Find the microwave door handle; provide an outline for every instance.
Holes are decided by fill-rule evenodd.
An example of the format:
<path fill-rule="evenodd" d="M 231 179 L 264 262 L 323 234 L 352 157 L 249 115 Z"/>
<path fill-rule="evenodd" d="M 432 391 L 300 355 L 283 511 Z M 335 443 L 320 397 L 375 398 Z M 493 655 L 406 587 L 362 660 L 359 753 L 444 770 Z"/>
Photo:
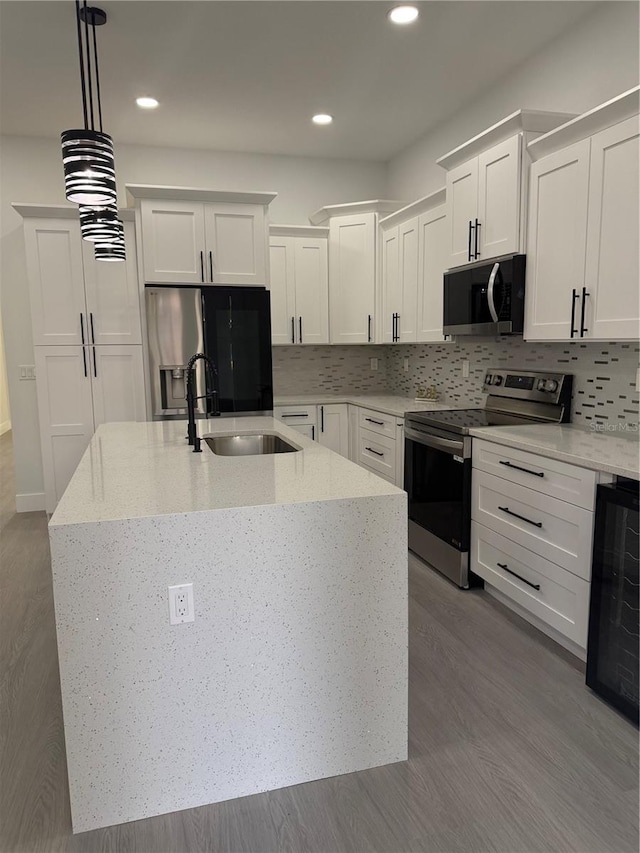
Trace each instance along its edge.
<path fill-rule="evenodd" d="M 487 298 L 490 313 L 494 323 L 498 323 L 499 319 L 495 306 L 494 291 L 495 280 L 500 266 L 498 262 L 496 262 L 493 267 L 488 281 Z"/>

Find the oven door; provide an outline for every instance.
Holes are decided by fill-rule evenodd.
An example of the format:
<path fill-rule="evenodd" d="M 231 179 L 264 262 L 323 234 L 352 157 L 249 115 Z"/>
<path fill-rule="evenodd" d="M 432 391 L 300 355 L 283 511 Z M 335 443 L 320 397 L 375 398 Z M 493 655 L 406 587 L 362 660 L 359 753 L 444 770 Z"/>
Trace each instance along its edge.
<path fill-rule="evenodd" d="M 408 493 L 408 504 L 409 520 L 458 551 L 467 552 L 469 548 L 471 489 L 471 442 L 469 438 L 452 439 L 417 428 L 408 422 L 405 428 L 405 488 Z"/>

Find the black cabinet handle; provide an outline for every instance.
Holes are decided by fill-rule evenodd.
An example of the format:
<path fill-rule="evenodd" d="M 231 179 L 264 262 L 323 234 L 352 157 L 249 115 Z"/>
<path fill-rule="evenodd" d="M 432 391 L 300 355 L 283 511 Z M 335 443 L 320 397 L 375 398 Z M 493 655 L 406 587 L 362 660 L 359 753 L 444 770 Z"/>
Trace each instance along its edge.
<path fill-rule="evenodd" d="M 201 276 L 201 280 L 204 284 L 205 279 L 204 272 L 204 255 L 203 251 L 200 251 L 200 256 Z"/>
<path fill-rule="evenodd" d="M 400 330 L 399 326 L 400 320 L 400 315 L 398 312 L 396 315 L 396 342 L 399 341 L 400 337 Z"/>
<path fill-rule="evenodd" d="M 472 261 L 472 234 L 473 224 L 470 219 L 468 229 L 469 227 L 468 234 L 468 261 Z"/>
<path fill-rule="evenodd" d="M 380 452 L 377 451 L 372 448 L 368 447 L 365 447 L 365 449 L 374 454 L 380 457 L 384 457 L 384 453 Z"/>
<path fill-rule="evenodd" d="M 82 348 L 84 372 L 85 379 L 87 376 L 87 367 L 86 354 L 86 350 L 84 346 Z"/>
<path fill-rule="evenodd" d="M 367 332 L 368 338 L 368 342 L 372 341 L 371 329 L 372 319 L 372 315 L 368 314 L 368 328 Z"/>
<path fill-rule="evenodd" d="M 395 342 L 396 338 L 395 337 L 395 327 L 396 315 L 394 312 L 392 315 L 392 342 Z"/>
<path fill-rule="evenodd" d="M 585 333 L 589 330 L 585 326 L 586 297 L 590 296 L 590 294 L 583 285 L 582 292 L 582 301 L 581 306 L 580 337 L 584 337 Z"/>
<path fill-rule="evenodd" d="M 507 507 L 498 506 L 498 508 L 502 511 L 510 515 L 526 522 L 538 528 L 542 528 L 542 523 L 533 521 L 519 514 L 512 511 Z"/>
<path fill-rule="evenodd" d="M 365 417 L 365 420 L 371 423 L 382 426 L 384 425 L 384 422 L 379 421 L 374 419 L 368 418 L 370 417 Z"/>
<path fill-rule="evenodd" d="M 94 324 L 92 311 L 89 315 L 90 319 L 91 343 L 95 344 Z"/>
<path fill-rule="evenodd" d="M 536 590 L 540 590 L 540 584 L 534 584 L 529 581 L 520 575 L 508 568 L 507 564 L 497 563 L 496 565 L 501 568 L 508 573 L 514 576 L 523 582 Z"/>
<path fill-rule="evenodd" d="M 210 277 L 212 284 L 214 280 L 213 268 L 213 264 L 212 251 L 209 251 L 209 257 L 210 273 Z"/>
<path fill-rule="evenodd" d="M 315 440 L 315 425 L 312 425 L 312 440 Z"/>
<path fill-rule="evenodd" d="M 299 319 L 299 343 L 301 344 L 303 343 L 302 320 L 302 316 L 300 316 Z"/>
<path fill-rule="evenodd" d="M 295 319 L 292 315 L 291 320 L 291 343 L 295 345 Z"/>
<path fill-rule="evenodd" d="M 287 413 L 280 416 L 283 418 L 307 418 L 309 414 L 305 413 Z"/>
<path fill-rule="evenodd" d="M 474 259 L 477 259 L 480 255 L 478 247 L 479 237 L 479 231 L 481 224 L 476 217 L 475 222 L 474 232 L 475 230 L 474 241 L 475 248 L 474 253 Z"/>
<path fill-rule="evenodd" d="M 94 364 L 94 377 L 98 378 L 97 377 L 97 363 L 96 352 L 95 347 L 92 347 L 93 352 Z"/>
<path fill-rule="evenodd" d="M 83 346 L 85 344 L 84 329 L 84 322 L 83 315 L 84 314 L 80 313 L 81 336 L 81 341 Z"/>
<path fill-rule="evenodd" d="M 499 464 L 509 467 L 516 470 L 520 471 L 542 478 L 544 477 L 544 472 L 537 472 L 514 464 L 508 461 L 499 460 Z"/>
<path fill-rule="evenodd" d="M 574 287 L 572 290 L 572 298 L 571 317 L 570 332 L 570 336 L 572 339 L 576 333 L 577 335 L 577 329 L 575 329 L 575 317 L 576 301 L 579 297 L 577 292 Z"/>
<path fill-rule="evenodd" d="M 324 432 L 324 407 L 322 404 L 320 407 L 321 417 L 321 421 L 320 430 L 323 434 Z"/>

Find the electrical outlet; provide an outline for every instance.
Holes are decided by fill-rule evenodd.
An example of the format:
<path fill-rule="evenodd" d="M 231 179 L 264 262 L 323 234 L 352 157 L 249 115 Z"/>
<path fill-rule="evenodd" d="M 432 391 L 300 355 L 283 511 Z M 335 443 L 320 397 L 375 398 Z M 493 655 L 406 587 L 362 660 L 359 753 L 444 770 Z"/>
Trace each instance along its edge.
<path fill-rule="evenodd" d="M 636 377 L 636 390 L 640 392 L 640 366 L 637 370 Z"/>
<path fill-rule="evenodd" d="M 409 357 L 404 357 L 403 366 L 404 372 L 409 372 Z"/>
<path fill-rule="evenodd" d="M 180 624 L 194 621 L 194 610 L 193 587 L 192 583 L 170 586 L 168 588 L 170 624 Z"/>
<path fill-rule="evenodd" d="M 19 365 L 20 375 L 20 381 L 36 380 L 36 370 L 35 365 Z"/>
<path fill-rule="evenodd" d="M 378 369 L 378 359 L 377 357 L 374 357 L 370 358 L 370 367 L 372 371 L 377 371 Z"/>
<path fill-rule="evenodd" d="M 468 359 L 463 359 L 462 364 L 462 377 L 465 378 L 469 378 L 470 374 L 470 364 Z"/>

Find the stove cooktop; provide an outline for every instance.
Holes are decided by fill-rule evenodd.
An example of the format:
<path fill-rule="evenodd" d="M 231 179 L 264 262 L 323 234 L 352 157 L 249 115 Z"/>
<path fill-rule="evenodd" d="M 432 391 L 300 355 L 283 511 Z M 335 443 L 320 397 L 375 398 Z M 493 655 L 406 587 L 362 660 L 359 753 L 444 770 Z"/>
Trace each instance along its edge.
<path fill-rule="evenodd" d="M 405 416 L 415 422 L 458 434 L 467 435 L 470 429 L 480 427 L 524 424 L 537 422 L 529 418 L 521 417 L 516 415 L 492 411 L 482 408 L 471 409 L 447 410 L 420 412 L 408 412 Z"/>

